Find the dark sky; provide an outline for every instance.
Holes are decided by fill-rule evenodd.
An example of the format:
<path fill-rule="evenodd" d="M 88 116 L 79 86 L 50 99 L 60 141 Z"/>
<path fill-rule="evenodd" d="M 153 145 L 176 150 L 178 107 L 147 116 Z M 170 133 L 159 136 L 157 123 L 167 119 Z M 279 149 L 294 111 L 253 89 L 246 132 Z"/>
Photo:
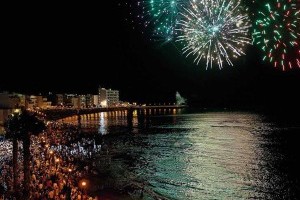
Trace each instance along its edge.
<path fill-rule="evenodd" d="M 2 20 L 1 37 L 1 67 L 0 90 L 5 90 L 30 93 L 45 92 L 49 91 L 60 92 L 95 93 L 99 85 L 109 88 L 119 89 L 123 100 L 146 102 L 160 102 L 174 100 L 175 92 L 178 91 L 189 100 L 191 104 L 200 105 L 204 107 L 238 107 L 275 106 L 284 107 L 288 105 L 298 106 L 299 100 L 300 70 L 295 70 L 284 72 L 262 62 L 256 47 L 248 47 L 247 55 L 239 59 L 232 68 L 227 66 L 222 70 L 216 69 L 206 71 L 203 66 L 197 66 L 190 60 L 185 59 L 172 43 L 164 45 L 156 42 L 150 42 L 147 34 L 141 34 L 139 28 L 133 30 L 131 24 L 127 23 L 124 19 L 128 17 L 128 10 L 118 6 L 118 2 L 114 0 L 100 2 L 102 4 L 65 4 L 53 5 L 49 4 L 20 6 L 17 8 L 13 5 L 7 7 L 5 16 Z"/>

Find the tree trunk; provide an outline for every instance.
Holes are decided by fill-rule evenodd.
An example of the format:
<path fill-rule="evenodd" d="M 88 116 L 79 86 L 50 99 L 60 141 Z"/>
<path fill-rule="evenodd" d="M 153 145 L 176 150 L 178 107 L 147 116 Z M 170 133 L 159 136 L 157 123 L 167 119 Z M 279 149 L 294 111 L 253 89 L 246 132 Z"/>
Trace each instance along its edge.
<path fill-rule="evenodd" d="M 13 138 L 13 189 L 16 194 L 18 190 L 18 188 L 17 190 L 18 174 L 18 142 L 16 138 Z"/>
<path fill-rule="evenodd" d="M 23 143 L 23 154 L 24 176 L 24 199 L 29 199 L 30 185 L 31 172 L 30 171 L 30 137 L 29 133 L 25 133 L 27 134 L 24 134 Z"/>

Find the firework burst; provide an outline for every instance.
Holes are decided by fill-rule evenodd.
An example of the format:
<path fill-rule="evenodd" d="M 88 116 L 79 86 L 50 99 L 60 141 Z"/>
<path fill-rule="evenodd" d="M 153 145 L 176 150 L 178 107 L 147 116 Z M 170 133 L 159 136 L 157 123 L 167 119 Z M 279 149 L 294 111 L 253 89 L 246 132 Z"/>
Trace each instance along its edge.
<path fill-rule="evenodd" d="M 195 56 L 194 62 L 198 64 L 202 59 L 206 61 L 206 68 L 212 68 L 213 64 L 218 64 L 219 68 L 221 69 L 225 60 L 229 65 L 233 65 L 231 58 L 235 58 L 245 54 L 244 49 L 246 45 L 251 43 L 251 38 L 249 35 L 250 21 L 246 9 L 240 5 L 240 1 L 230 0 L 192 0 L 190 3 L 192 7 L 184 9 L 181 13 L 182 18 L 178 23 L 178 37 L 176 41 L 183 43 L 183 52 L 187 57 L 191 55 Z"/>
<path fill-rule="evenodd" d="M 185 0 L 146 0 L 138 2 L 138 6 L 142 9 L 142 13 L 138 17 L 143 23 L 145 27 L 152 27 L 153 35 L 156 40 L 171 41 L 175 38 L 175 27 L 178 21 L 179 17 L 179 12 L 183 10 L 183 7 L 187 4 Z"/>
<path fill-rule="evenodd" d="M 296 66 L 300 68 L 300 52 L 299 48 L 300 36 L 299 30 L 300 20 L 300 11 L 296 4 L 296 0 L 277 0 L 273 3 L 269 3 L 265 4 L 262 10 L 258 12 L 257 18 L 253 32 L 254 44 L 260 46 L 264 54 L 263 60 L 271 62 L 275 67 L 280 67 L 284 71 L 288 68 L 295 68 Z"/>

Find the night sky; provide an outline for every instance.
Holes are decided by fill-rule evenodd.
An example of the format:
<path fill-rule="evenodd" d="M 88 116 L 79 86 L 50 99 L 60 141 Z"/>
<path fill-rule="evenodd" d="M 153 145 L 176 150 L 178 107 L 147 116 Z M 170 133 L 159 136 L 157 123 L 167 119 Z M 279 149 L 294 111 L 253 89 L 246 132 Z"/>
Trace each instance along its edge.
<path fill-rule="evenodd" d="M 189 100 L 189 104 L 203 107 L 220 108 L 254 108 L 261 107 L 284 108 L 299 108 L 300 97 L 298 97 L 300 82 L 300 70 L 282 71 L 262 62 L 257 48 L 252 46 L 247 49 L 247 55 L 234 62 L 234 67 L 225 66 L 221 71 L 216 67 L 211 70 L 205 70 L 205 66 L 198 66 L 181 54 L 172 43 L 161 45 L 161 43 L 149 41 L 149 35 L 141 33 L 141 29 L 135 28 L 125 20 L 128 16 L 128 10 L 118 6 L 118 1 L 101 1 L 101 4 L 90 4 L 46 5 L 19 7 L 11 6 L 7 8 L 2 27 L 1 46 L 1 67 L 0 90 L 6 90 L 24 93 L 55 92 L 78 93 L 96 93 L 98 86 L 120 90 L 122 100 L 142 102 L 155 102 L 174 101 L 176 90 Z M 103 11 L 111 13 L 108 15 Z"/>

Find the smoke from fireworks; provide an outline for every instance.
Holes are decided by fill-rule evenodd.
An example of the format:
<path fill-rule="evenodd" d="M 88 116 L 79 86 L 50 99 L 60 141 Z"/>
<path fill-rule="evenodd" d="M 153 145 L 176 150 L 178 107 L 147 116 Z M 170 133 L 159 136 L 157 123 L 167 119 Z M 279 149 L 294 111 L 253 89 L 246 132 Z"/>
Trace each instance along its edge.
<path fill-rule="evenodd" d="M 194 62 L 198 64 L 203 59 L 206 63 L 206 70 L 208 67 L 212 68 L 213 64 L 216 62 L 221 70 L 223 66 L 224 59 L 229 65 L 233 65 L 231 59 L 245 54 L 244 49 L 246 44 L 250 44 L 251 40 L 249 35 L 250 21 L 245 8 L 240 5 L 240 1 L 230 0 L 191 0 L 191 8 L 185 8 L 183 12 L 181 12 L 182 19 L 178 22 L 178 37 L 177 41 L 181 42 L 184 45 L 183 52 L 187 57 L 191 55 L 195 56 Z"/>

